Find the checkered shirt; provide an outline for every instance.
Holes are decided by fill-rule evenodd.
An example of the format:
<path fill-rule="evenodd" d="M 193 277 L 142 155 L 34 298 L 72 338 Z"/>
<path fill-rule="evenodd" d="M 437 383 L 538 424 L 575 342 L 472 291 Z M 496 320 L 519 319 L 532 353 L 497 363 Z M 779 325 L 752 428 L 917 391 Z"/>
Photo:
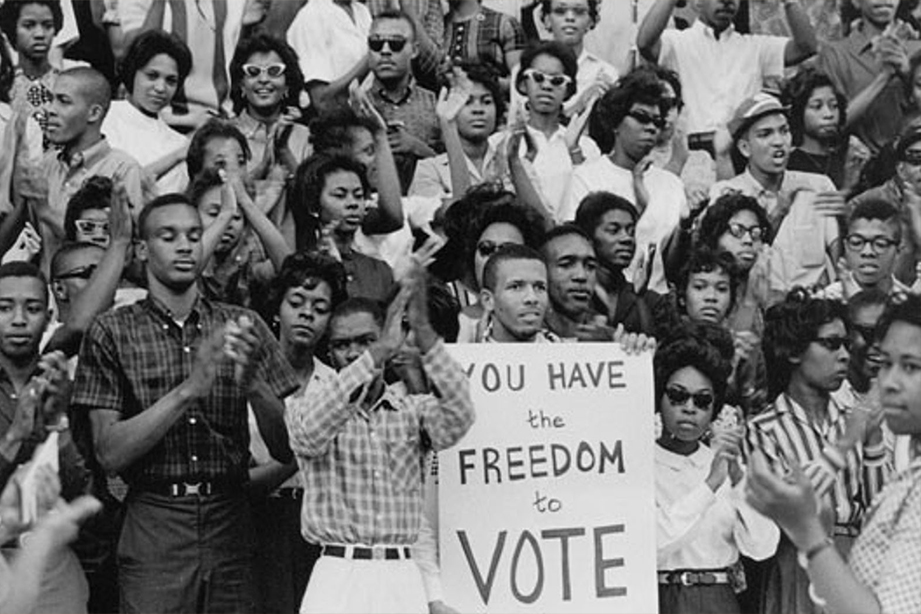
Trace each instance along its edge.
<path fill-rule="evenodd" d="M 143 412 L 189 377 L 200 345 L 229 320 L 248 315 L 255 323 L 255 332 L 262 343 L 252 358 L 258 367 L 255 377 L 265 382 L 273 394 L 283 398 L 298 388 L 299 382 L 265 323 L 252 311 L 199 298 L 181 327 L 166 307 L 149 297 L 143 301 L 100 315 L 88 330 L 81 349 L 72 398 L 72 411 L 79 412 L 106 410 L 119 412 L 124 420 Z M 249 461 L 249 439 L 246 395 L 234 380 L 234 362 L 225 358 L 220 365 L 210 394 L 199 401 L 172 425 L 160 442 L 121 475 L 130 486 L 181 481 L 210 481 L 245 482 Z"/>
<path fill-rule="evenodd" d="M 286 409 L 286 420 L 292 449 L 298 457 L 305 488 L 302 512 L 302 535 L 308 542 L 377 545 L 409 545 L 416 541 L 422 514 L 425 455 L 431 450 L 441 450 L 455 444 L 466 432 L 475 418 L 467 379 L 460 365 L 447 353 L 441 341 L 423 355 L 423 367 L 433 386 L 434 394 L 410 395 L 401 383 L 388 386 L 381 398 L 368 408 L 362 403 L 369 385 L 378 373 L 368 352 L 339 372 L 337 377 L 323 383 L 311 394 L 289 400 Z"/>
<path fill-rule="evenodd" d="M 881 493 L 877 503 L 867 516 L 867 521 L 850 554 L 849 565 L 860 582 L 871 589 L 879 602 L 881 612 L 888 613 L 921 612 L 921 458 L 915 458 L 908 468 L 892 480 Z"/>
<path fill-rule="evenodd" d="M 445 48 L 448 56 L 454 64 L 485 64 L 501 76 L 509 76 L 512 67 L 506 65 L 505 53 L 525 48 L 526 39 L 525 34 L 519 22 L 511 16 L 482 7 L 472 19 L 455 23 L 448 17 L 445 23 Z"/>

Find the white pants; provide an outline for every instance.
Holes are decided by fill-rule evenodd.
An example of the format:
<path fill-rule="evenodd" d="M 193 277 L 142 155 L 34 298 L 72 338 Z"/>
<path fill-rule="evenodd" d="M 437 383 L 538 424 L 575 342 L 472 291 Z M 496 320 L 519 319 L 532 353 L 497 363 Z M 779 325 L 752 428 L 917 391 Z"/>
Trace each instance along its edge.
<path fill-rule="evenodd" d="M 322 555 L 314 567 L 300 609 L 301 614 L 320 613 L 387 614 L 428 614 L 428 605 L 420 571 L 415 561 L 411 559 L 385 560 L 349 559 Z"/>

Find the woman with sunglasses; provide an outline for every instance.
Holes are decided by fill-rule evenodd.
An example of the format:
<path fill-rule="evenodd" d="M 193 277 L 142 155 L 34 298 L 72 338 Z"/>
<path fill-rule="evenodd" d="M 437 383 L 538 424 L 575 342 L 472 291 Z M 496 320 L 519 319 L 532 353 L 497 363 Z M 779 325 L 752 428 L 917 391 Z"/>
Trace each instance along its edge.
<path fill-rule="evenodd" d="M 752 474 L 748 484 L 747 498 L 752 505 L 775 520 L 800 552 L 800 562 L 807 571 L 811 582 L 809 594 L 823 611 L 832 613 L 847 612 L 888 613 L 921 611 L 921 453 L 921 352 L 921 300 L 916 294 L 900 305 L 890 307 L 880 324 L 881 340 L 880 400 L 887 425 L 897 434 L 910 437 L 914 457 L 907 469 L 892 478 L 877 498 L 849 555 L 828 538 L 816 505 L 816 491 L 805 473 L 796 470 L 791 477 L 772 472 L 757 454 L 752 461 Z"/>
<path fill-rule="evenodd" d="M 761 560 L 774 553 L 779 537 L 777 526 L 745 504 L 743 493 L 745 475 L 741 460 L 744 428 L 739 424 L 713 424 L 716 408 L 722 407 L 730 366 L 716 347 L 697 335 L 683 332 L 657 349 L 654 360 L 657 410 L 661 416 L 662 430 L 655 453 L 656 471 L 657 552 L 660 613 L 667 614 L 710 612 L 732 613 L 742 612 L 734 590 L 739 587 L 738 566 L 740 554 Z M 701 440 L 709 435 L 709 446 Z"/>
<path fill-rule="evenodd" d="M 128 93 L 127 100 L 113 101 L 103 123 L 102 130 L 112 147 L 123 150 L 135 158 L 156 183 L 159 192 L 177 192 L 185 189 L 188 179 L 183 165 L 190 141 L 168 125 L 161 115 L 171 104 L 191 70 L 193 60 L 188 46 L 176 36 L 159 30 L 151 30 L 140 35 L 132 43 L 120 67 L 119 76 Z"/>
<path fill-rule="evenodd" d="M 802 469 L 817 493 L 826 533 L 844 553 L 848 552 L 871 503 L 889 473 L 889 463 L 880 425 L 881 413 L 865 407 L 840 406 L 830 394 L 841 386 L 847 375 L 850 357 L 846 307 L 838 302 L 810 297 L 803 289 L 794 289 L 785 300 L 767 310 L 763 345 L 768 369 L 770 398 L 775 398 L 773 405 L 750 421 L 748 438 L 751 449 L 759 451 L 773 471 L 781 473 Z M 781 540 L 777 555 L 764 570 L 764 584 L 759 611 L 812 613 L 818 610 L 809 595 L 809 578 L 797 561 L 797 547 L 787 538 Z"/>
<path fill-rule="evenodd" d="M 558 223 L 569 221 L 562 216 L 564 200 L 574 169 L 586 162 L 598 159 L 601 154 L 595 141 L 583 134 L 588 111 L 575 117 L 564 127 L 564 103 L 576 94 L 577 58 L 569 47 L 557 41 L 546 41 L 528 47 L 521 56 L 521 61 L 514 74 L 515 91 L 521 98 L 512 100 L 512 112 L 506 137 L 509 144 L 514 142 L 514 133 L 522 118 L 513 115 L 523 113 L 526 119 L 526 128 L 523 136 L 529 150 L 535 151 L 531 162 L 534 172 L 534 188 L 538 191 L 549 218 Z M 523 152 L 525 148 L 522 144 L 519 149 Z"/>
<path fill-rule="evenodd" d="M 263 167 L 257 178 L 264 178 L 270 163 L 284 164 L 290 174 L 296 171 L 297 165 L 311 154 L 310 133 L 307 127 L 296 122 L 300 119 L 299 98 L 303 77 L 295 51 L 284 41 L 269 34 L 259 33 L 239 42 L 230 65 L 231 88 L 230 97 L 237 117 L 232 121 L 246 137 L 252 156 L 248 165 L 250 170 Z"/>

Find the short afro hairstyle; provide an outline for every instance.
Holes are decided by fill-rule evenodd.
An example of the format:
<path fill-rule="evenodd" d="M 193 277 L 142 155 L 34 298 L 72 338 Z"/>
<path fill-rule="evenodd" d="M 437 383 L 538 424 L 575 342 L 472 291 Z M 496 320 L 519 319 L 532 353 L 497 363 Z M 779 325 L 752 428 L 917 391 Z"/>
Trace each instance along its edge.
<path fill-rule="evenodd" d="M 727 316 L 735 306 L 737 299 L 739 281 L 736 271 L 736 266 L 730 254 L 717 252 L 701 246 L 692 251 L 687 262 L 682 268 L 676 281 L 677 293 L 677 299 L 679 306 L 686 308 L 685 298 L 691 276 L 695 274 L 721 271 L 725 273 L 729 280 L 730 286 L 730 301 L 727 311 Z"/>
<path fill-rule="evenodd" d="M 541 254 L 533 248 L 526 245 L 514 244 L 509 244 L 502 246 L 493 253 L 486 262 L 483 274 L 483 288 L 491 291 L 495 291 L 498 280 L 497 276 L 500 265 L 505 262 L 520 260 L 536 261 L 546 266 L 546 264 Z"/>
<path fill-rule="evenodd" d="M 635 206 L 623 197 L 609 192 L 600 191 L 587 194 L 579 204 L 575 217 L 575 224 L 591 237 L 594 237 L 595 232 L 605 214 L 611 211 L 618 210 L 628 213 L 636 224 L 639 216 Z"/>
<path fill-rule="evenodd" d="M 711 411 L 711 419 L 717 416 L 725 401 L 727 390 L 727 383 L 732 372 L 731 362 L 719 348 L 708 340 L 705 335 L 690 329 L 684 329 L 657 348 L 654 356 L 655 398 L 656 411 L 658 411 L 668 382 L 674 373 L 686 367 L 694 368 L 710 381 L 714 395 L 714 402 Z"/>
<path fill-rule="evenodd" d="M 312 289 L 322 282 L 326 283 L 331 291 L 331 306 L 333 310 L 348 298 L 346 289 L 347 277 L 343 264 L 331 257 L 317 252 L 299 251 L 286 257 L 281 268 L 270 287 L 269 295 L 266 304 L 266 313 L 262 314 L 268 322 L 273 322 L 278 315 L 285 296 L 289 289 L 301 287 Z"/>

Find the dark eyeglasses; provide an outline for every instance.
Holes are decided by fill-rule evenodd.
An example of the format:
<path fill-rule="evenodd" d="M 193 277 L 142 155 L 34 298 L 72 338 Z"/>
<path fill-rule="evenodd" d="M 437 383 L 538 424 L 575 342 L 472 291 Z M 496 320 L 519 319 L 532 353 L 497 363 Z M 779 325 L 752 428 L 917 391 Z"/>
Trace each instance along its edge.
<path fill-rule="evenodd" d="M 851 324 L 850 328 L 862 337 L 866 343 L 871 344 L 875 341 L 876 335 L 876 326 L 868 326 L 856 324 Z"/>
<path fill-rule="evenodd" d="M 81 233 L 91 235 L 101 234 L 108 235 L 109 229 L 108 221 L 102 220 L 76 219 L 75 222 L 75 228 Z"/>
<path fill-rule="evenodd" d="M 406 38 L 402 37 L 374 37 L 368 39 L 368 45 L 372 52 L 381 52 L 385 44 L 387 44 L 392 52 L 397 53 L 401 52 L 408 42 Z"/>
<path fill-rule="evenodd" d="M 884 237 L 880 237 L 868 238 L 858 234 L 848 234 L 845 239 L 845 243 L 848 248 L 855 251 L 861 251 L 868 242 L 872 247 L 873 251 L 877 253 L 888 250 L 899 243 L 895 240 Z"/>
<path fill-rule="evenodd" d="M 685 405 L 691 398 L 695 407 L 702 410 L 711 408 L 715 398 L 711 392 L 703 392 L 691 393 L 682 388 L 669 387 L 665 389 L 665 394 L 671 404 L 677 406 Z"/>
<path fill-rule="evenodd" d="M 97 268 L 98 264 L 90 264 L 59 274 L 54 277 L 59 280 L 64 279 L 78 278 L 83 279 L 90 279 Z"/>
<path fill-rule="evenodd" d="M 510 242 L 499 243 L 489 240 L 483 240 L 478 243 L 476 249 L 480 256 L 487 259 L 503 246 L 511 244 Z"/>
<path fill-rule="evenodd" d="M 762 227 L 757 225 L 749 227 L 738 223 L 730 223 L 728 227 L 728 231 L 734 238 L 741 239 L 748 233 L 753 241 L 760 241 L 763 237 L 764 231 Z"/>
<path fill-rule="evenodd" d="M 242 67 L 244 74 L 248 77 L 255 79 L 265 75 L 271 78 L 278 78 L 285 74 L 286 69 L 286 65 L 282 63 L 274 63 L 265 66 L 261 66 L 253 64 L 244 64 Z"/>
<path fill-rule="evenodd" d="M 918 167 L 921 166 L 921 152 L 905 152 L 900 160 L 912 166 Z"/>
<path fill-rule="evenodd" d="M 812 340 L 822 346 L 829 351 L 833 352 L 837 351 L 843 347 L 849 352 L 851 348 L 851 341 L 848 337 L 842 336 L 833 336 L 829 337 L 818 337 Z"/>
<path fill-rule="evenodd" d="M 572 78 L 567 75 L 550 75 L 533 68 L 527 68 L 522 74 L 533 81 L 536 85 L 541 85 L 546 81 L 553 87 L 558 88 L 563 86 L 567 86 L 572 82 Z"/>
<path fill-rule="evenodd" d="M 644 111 L 638 110 L 630 110 L 627 115 L 643 125 L 653 125 L 658 129 L 663 129 L 667 121 L 660 115 L 653 115 Z"/>

